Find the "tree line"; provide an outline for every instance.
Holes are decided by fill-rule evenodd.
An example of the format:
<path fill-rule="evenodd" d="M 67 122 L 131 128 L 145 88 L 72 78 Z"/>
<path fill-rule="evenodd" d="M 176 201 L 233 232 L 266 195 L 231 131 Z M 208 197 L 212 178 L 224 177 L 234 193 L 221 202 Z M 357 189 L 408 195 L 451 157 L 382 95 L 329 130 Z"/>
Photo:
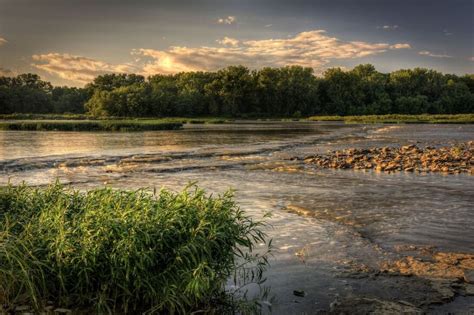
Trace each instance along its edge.
<path fill-rule="evenodd" d="M 51 83 L 44 81 L 36 74 L 22 74 L 15 77 L 0 77 L 0 114 L 19 113 L 84 113 L 95 116 L 161 117 L 178 116 L 217 116 L 240 117 L 280 116 L 339 115 L 398 114 L 449 114 L 474 112 L 474 74 L 459 76 L 420 68 L 400 70 L 389 73 L 378 72 L 373 65 L 364 64 L 347 71 L 337 68 L 327 69 L 321 77 L 315 76 L 312 69 L 296 66 L 250 70 L 243 66 L 231 66 L 215 72 L 186 72 L 170 75 L 157 74 L 149 77 L 133 74 L 105 74 L 97 77 L 83 88 L 67 87 L 53 87 Z"/>

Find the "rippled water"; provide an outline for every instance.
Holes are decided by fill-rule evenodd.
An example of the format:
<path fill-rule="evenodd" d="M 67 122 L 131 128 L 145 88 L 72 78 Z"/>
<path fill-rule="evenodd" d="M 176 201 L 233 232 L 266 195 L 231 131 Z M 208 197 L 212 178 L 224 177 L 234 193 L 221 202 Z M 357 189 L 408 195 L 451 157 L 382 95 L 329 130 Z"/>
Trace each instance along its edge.
<path fill-rule="evenodd" d="M 233 187 L 240 206 L 258 218 L 268 211 L 273 214 L 269 221 L 273 227 L 269 232 L 276 247 L 268 282 L 277 298 L 274 308 L 277 313 L 294 313 L 327 308 L 332 298 L 358 292 L 357 283 L 350 285 L 337 275 L 349 262 L 373 266 L 388 258 L 398 254 L 393 249 L 395 245 L 432 245 L 441 250 L 474 253 L 474 182 L 472 176 L 465 174 L 454 175 L 401 173 L 389 174 L 366 171 L 338 170 L 317 170 L 295 158 L 342 148 L 402 145 L 411 143 L 437 146 L 474 140 L 474 125 L 345 125 L 337 123 L 288 122 L 243 122 L 229 125 L 188 125 L 184 130 L 137 133 L 97 133 L 0 131 L 0 184 L 25 182 L 36 185 L 45 185 L 56 178 L 82 189 L 106 185 L 123 188 L 150 187 L 166 187 L 177 190 L 190 182 L 197 182 L 211 192 L 217 193 Z M 309 295 L 300 303 L 295 303 L 292 293 L 294 289 L 304 289 Z M 306 217 L 288 212 L 293 206 L 309 210 L 312 216 Z M 377 284 L 373 284 L 372 291 L 378 291 Z"/>

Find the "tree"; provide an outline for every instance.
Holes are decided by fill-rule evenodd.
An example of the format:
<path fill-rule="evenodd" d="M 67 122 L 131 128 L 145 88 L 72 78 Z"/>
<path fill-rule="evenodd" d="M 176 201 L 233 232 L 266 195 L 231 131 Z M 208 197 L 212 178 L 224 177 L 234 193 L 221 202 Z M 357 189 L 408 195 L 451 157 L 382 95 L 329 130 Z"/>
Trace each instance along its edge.
<path fill-rule="evenodd" d="M 218 99 L 219 108 L 218 113 L 226 116 L 235 116 L 252 112 L 255 101 L 255 84 L 254 79 L 249 70 L 249 69 L 243 66 L 230 66 L 217 72 L 216 77 L 212 82 L 206 85 L 206 90 L 215 102 L 217 97 Z"/>
<path fill-rule="evenodd" d="M 106 74 L 97 77 L 84 88 L 54 87 L 34 74 L 23 74 L 16 77 L 0 77 L 0 113 L 83 113 L 85 109 L 90 114 L 97 116 L 129 116 L 133 117 L 160 116 L 193 116 L 220 115 L 236 117 L 267 116 L 297 117 L 318 114 L 352 115 L 402 113 L 407 114 L 434 113 L 474 113 L 474 74 L 459 76 L 421 68 L 399 70 L 387 74 L 378 72 L 372 64 L 362 64 L 348 71 L 338 68 L 327 69 L 321 78 L 314 76 L 313 69 L 297 66 L 251 70 L 243 66 L 231 66 L 215 72 L 187 72 L 169 75 L 157 74 L 147 78 L 134 74 Z"/>
<path fill-rule="evenodd" d="M 56 113 L 84 113 L 85 111 L 84 105 L 90 97 L 88 90 L 79 88 L 71 87 L 55 87 L 52 89 L 52 93 L 53 111 Z"/>

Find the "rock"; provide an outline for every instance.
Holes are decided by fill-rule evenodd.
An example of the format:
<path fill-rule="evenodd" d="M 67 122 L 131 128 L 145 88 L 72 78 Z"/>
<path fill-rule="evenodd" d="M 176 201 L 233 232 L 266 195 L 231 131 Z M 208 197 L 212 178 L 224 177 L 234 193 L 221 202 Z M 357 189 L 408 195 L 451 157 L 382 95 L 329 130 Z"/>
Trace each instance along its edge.
<path fill-rule="evenodd" d="M 294 290 L 293 293 L 293 295 L 300 297 L 304 297 L 306 296 L 306 292 L 302 290 Z"/>
<path fill-rule="evenodd" d="M 467 283 L 474 284 L 474 270 L 465 270 L 464 273 L 464 279 Z"/>
<path fill-rule="evenodd" d="M 381 300 L 377 298 L 361 297 L 349 297 L 340 301 L 336 300 L 330 304 L 330 309 L 329 314 L 422 314 L 423 310 L 414 306 L 407 304 L 411 304 L 405 302 Z"/>
<path fill-rule="evenodd" d="M 473 159 L 474 145 L 468 143 L 456 146 L 436 149 L 432 147 L 428 147 L 421 149 L 414 145 L 408 145 L 397 148 L 384 147 L 378 148 L 372 148 L 368 150 L 360 150 L 353 148 L 340 151 L 332 151 L 325 155 L 308 156 L 304 159 L 304 163 L 316 165 L 319 167 L 341 169 L 370 169 L 375 168 L 376 171 L 382 171 L 391 172 L 400 170 L 404 170 L 410 172 L 442 172 L 446 174 L 456 174 L 463 173 L 474 174 L 474 167 L 470 167 Z"/>
<path fill-rule="evenodd" d="M 464 288 L 465 290 L 465 294 L 470 296 L 474 296 L 474 285 L 472 284 L 466 284 Z"/>
<path fill-rule="evenodd" d="M 447 281 L 440 281 L 436 280 L 432 282 L 432 287 L 441 294 L 442 299 L 445 301 L 450 301 L 454 298 L 455 294 L 455 292 L 451 286 L 451 282 Z"/>

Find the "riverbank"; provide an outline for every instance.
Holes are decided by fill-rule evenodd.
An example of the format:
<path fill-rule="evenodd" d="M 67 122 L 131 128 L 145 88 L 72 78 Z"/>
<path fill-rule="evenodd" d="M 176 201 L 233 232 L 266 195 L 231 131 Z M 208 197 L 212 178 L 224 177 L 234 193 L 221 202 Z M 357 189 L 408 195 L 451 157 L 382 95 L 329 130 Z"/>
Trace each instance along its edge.
<path fill-rule="evenodd" d="M 181 129 L 183 124 L 178 122 L 173 122 L 158 120 L 99 120 L 95 121 L 85 120 L 21 120 L 17 121 L 0 122 L 0 130 L 33 131 L 121 131 L 125 132 L 134 131 L 174 130 Z"/>
<path fill-rule="evenodd" d="M 157 121 L 165 123 L 175 123 L 208 124 L 217 124 L 231 122 L 234 120 L 227 117 L 118 117 L 94 116 L 83 114 L 31 114 L 16 113 L 12 114 L 0 114 L 0 121 L 15 121 L 19 120 L 24 121 L 67 121 L 132 121 L 136 122 L 145 121 Z"/>
<path fill-rule="evenodd" d="M 409 123 L 453 124 L 470 124 L 474 123 L 474 114 L 440 114 L 432 115 L 428 114 L 414 115 L 391 114 L 383 115 L 364 115 L 342 116 L 333 115 L 329 116 L 321 116 L 299 117 L 290 116 L 284 117 L 254 116 L 250 117 L 246 116 L 237 116 L 233 117 L 223 116 L 219 116 L 203 117 L 199 116 L 193 117 L 99 117 L 82 114 L 27 114 L 17 113 L 15 114 L 6 114 L 0 115 L 0 121 L 5 120 L 10 120 L 14 121 L 19 120 L 36 120 L 40 121 L 47 120 L 73 120 L 78 121 L 82 120 L 97 121 L 157 121 L 170 123 L 213 124 L 231 123 L 237 120 L 242 121 L 305 121 L 328 122 L 363 123 L 367 124 L 380 123 L 394 124 Z"/>
<path fill-rule="evenodd" d="M 347 116 L 312 116 L 307 119 L 311 121 L 342 121 L 346 123 L 363 123 L 367 124 L 376 123 L 390 123 L 394 124 L 407 123 L 420 123 L 443 124 L 470 124 L 474 123 L 474 114 L 466 114 L 440 115 L 442 114 L 434 115 L 427 114 L 415 115 L 387 114 L 389 115 L 369 115 Z"/>
<path fill-rule="evenodd" d="M 474 142 L 472 141 L 454 146 L 437 148 L 428 146 L 422 149 L 415 145 L 410 145 L 399 147 L 384 147 L 365 149 L 358 149 L 354 148 L 330 152 L 326 155 L 317 155 L 305 158 L 304 163 L 323 168 L 365 170 L 373 169 L 382 172 L 395 172 L 400 171 L 424 173 L 435 172 L 449 174 L 467 173 L 474 176 Z"/>

